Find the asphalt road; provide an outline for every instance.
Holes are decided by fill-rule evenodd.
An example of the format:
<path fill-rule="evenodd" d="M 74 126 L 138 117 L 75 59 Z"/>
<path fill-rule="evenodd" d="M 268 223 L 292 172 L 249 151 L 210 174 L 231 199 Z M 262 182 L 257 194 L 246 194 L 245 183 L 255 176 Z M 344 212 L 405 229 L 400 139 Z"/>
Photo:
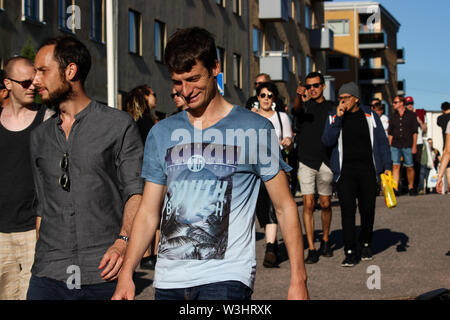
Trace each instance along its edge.
<path fill-rule="evenodd" d="M 362 262 L 351 269 L 339 266 L 344 258 L 340 213 L 340 209 L 336 199 L 333 200 L 333 217 L 330 238 L 334 244 L 334 256 L 330 258 L 321 257 L 318 263 L 313 265 L 306 265 L 308 277 L 308 287 L 311 299 L 320 300 L 394 300 L 413 299 L 422 294 L 441 288 L 450 288 L 450 195 L 430 195 L 411 197 L 406 195 L 398 198 L 398 207 L 391 209 L 386 208 L 383 197 L 378 197 L 375 221 L 373 251 L 375 257 L 372 261 Z M 284 256 L 278 268 L 267 269 L 262 266 L 265 247 L 264 234 L 257 223 L 257 240 L 256 244 L 257 260 L 257 273 L 253 300 L 282 300 L 286 298 L 289 284 L 290 274 L 289 260 Z M 154 300 L 153 277 L 155 272 L 138 269 L 136 273 L 136 300 Z M 321 235 L 320 210 L 315 211 L 315 225 L 316 247 L 318 247 Z M 300 217 L 302 212 L 301 199 L 298 199 Z M 282 237 L 280 233 L 278 237 L 282 245 Z M 359 226 L 359 217 L 357 213 L 357 226 Z"/>

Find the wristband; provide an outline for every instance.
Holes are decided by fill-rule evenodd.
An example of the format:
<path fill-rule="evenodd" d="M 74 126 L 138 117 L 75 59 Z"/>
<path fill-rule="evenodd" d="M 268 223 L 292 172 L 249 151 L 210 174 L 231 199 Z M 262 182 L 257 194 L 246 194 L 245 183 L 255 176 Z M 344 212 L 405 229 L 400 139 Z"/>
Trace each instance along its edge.
<path fill-rule="evenodd" d="M 117 238 L 122 240 L 126 242 L 127 244 L 129 240 L 129 237 L 128 236 L 120 235 L 120 233 L 117 237 Z"/>

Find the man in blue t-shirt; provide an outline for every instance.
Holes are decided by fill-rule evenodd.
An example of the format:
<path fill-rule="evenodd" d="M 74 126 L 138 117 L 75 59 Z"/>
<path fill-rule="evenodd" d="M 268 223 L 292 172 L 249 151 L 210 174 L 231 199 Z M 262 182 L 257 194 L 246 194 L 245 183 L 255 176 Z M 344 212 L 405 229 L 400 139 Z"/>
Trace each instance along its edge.
<path fill-rule="evenodd" d="M 219 94 L 215 77 L 220 71 L 213 36 L 206 30 L 195 27 L 176 31 L 166 46 L 165 56 L 172 78 L 174 88 L 186 102 L 188 109 L 162 121 L 152 128 L 146 142 L 142 175 L 146 180 L 144 196 L 134 224 L 124 263 L 113 299 L 133 299 L 135 290 L 132 278 L 133 272 L 159 225 L 161 230 L 161 239 L 155 273 L 155 298 L 159 299 L 238 300 L 250 299 L 253 289 L 256 268 L 255 247 L 255 207 L 261 180 L 264 182 L 275 208 L 289 256 L 292 276 L 287 298 L 296 299 L 307 299 L 306 274 L 303 258 L 303 248 L 301 228 L 296 205 L 290 193 L 285 172 L 291 169 L 281 160 L 277 137 L 271 123 L 261 116 L 229 103 Z"/>

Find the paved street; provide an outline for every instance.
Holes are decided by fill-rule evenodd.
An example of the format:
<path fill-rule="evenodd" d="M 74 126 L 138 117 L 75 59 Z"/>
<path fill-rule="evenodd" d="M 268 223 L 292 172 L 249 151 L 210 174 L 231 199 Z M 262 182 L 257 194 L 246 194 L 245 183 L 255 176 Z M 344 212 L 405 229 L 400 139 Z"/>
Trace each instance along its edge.
<path fill-rule="evenodd" d="M 334 256 L 330 258 L 321 258 L 317 264 L 307 266 L 309 292 L 312 299 L 325 300 L 413 299 L 421 294 L 440 288 L 450 289 L 450 241 L 449 237 L 450 215 L 450 195 L 427 195 L 418 197 L 399 196 L 397 209 L 386 209 L 383 197 L 378 197 L 374 233 L 374 260 L 367 262 L 362 262 L 352 268 L 344 268 L 339 265 L 344 258 L 340 220 L 340 210 L 336 199 L 333 200 L 333 219 L 331 229 L 331 239 L 334 243 Z M 286 298 L 289 281 L 289 261 L 285 259 L 277 269 L 267 269 L 262 266 L 265 246 L 262 231 L 257 224 L 257 272 L 253 300 L 278 300 Z M 152 285 L 153 271 L 144 271 L 137 269 L 137 299 L 154 299 L 154 292 Z M 374 279 L 374 270 L 380 273 L 380 288 L 368 289 L 367 285 L 368 279 Z M 319 246 L 321 224 L 320 219 L 320 211 L 315 211 L 317 246 Z M 299 212 L 302 212 L 301 199 L 297 199 L 299 204 Z M 376 281 L 368 282 L 377 285 Z"/>

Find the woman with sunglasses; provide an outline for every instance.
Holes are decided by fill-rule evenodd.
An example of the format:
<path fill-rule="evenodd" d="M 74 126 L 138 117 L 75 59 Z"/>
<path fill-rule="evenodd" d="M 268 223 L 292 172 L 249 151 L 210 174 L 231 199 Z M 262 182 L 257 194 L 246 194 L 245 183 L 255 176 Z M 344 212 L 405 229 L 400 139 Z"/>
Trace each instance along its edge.
<path fill-rule="evenodd" d="M 285 151 L 290 150 L 292 146 L 292 131 L 290 121 L 287 114 L 283 112 L 274 111 L 273 104 L 278 95 L 278 91 L 276 85 L 271 82 L 266 82 L 257 87 L 257 96 L 259 104 L 259 108 L 256 112 L 271 121 L 274 127 L 280 143 L 280 148 Z M 262 183 L 256 209 L 258 219 L 261 227 L 265 229 L 266 243 L 267 243 L 263 266 L 269 268 L 277 266 L 277 254 L 278 250 L 277 239 L 277 230 L 278 226 L 275 211 L 268 194 Z"/>
<path fill-rule="evenodd" d="M 133 89 L 125 95 L 124 102 L 125 110 L 130 114 L 137 123 L 143 144 L 145 144 L 147 136 L 151 128 L 158 122 L 158 118 L 153 111 L 156 107 L 157 100 L 155 92 L 151 88 L 151 87 L 145 84 L 137 87 Z M 156 262 L 157 247 L 159 240 L 159 232 L 157 232 L 154 243 L 152 243 L 149 249 L 145 253 L 140 263 L 140 268 L 145 269 L 154 270 Z"/>

